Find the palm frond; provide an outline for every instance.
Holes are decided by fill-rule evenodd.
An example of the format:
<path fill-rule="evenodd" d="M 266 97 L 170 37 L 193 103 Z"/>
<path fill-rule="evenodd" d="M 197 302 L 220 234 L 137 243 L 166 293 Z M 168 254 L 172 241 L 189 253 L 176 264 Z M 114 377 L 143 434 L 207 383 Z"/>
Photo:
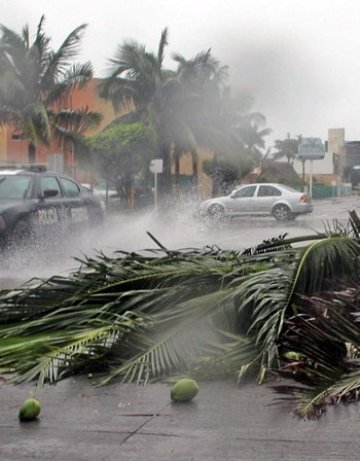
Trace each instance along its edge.
<path fill-rule="evenodd" d="M 336 277 L 337 283 L 352 283 L 359 259 L 359 242 L 351 237 L 318 235 L 316 244 L 309 243 L 314 236 L 306 236 L 294 243 L 306 244 L 305 248 L 292 246 L 293 241 L 285 235 L 264 242 L 250 251 L 238 252 L 216 248 L 169 250 L 150 234 L 158 249 L 142 253 L 117 252 L 112 258 L 103 254 L 80 261 L 80 268 L 65 278 L 56 276 L 44 281 L 35 281 L 15 290 L 0 293 L 0 368 L 12 368 L 15 379 L 21 381 L 29 379 L 56 380 L 66 375 L 94 370 L 102 374 L 97 381 L 101 385 L 116 379 L 141 384 L 180 372 L 209 378 L 224 375 L 237 376 L 239 381 L 250 373 L 257 375 L 258 382 L 263 382 L 268 370 L 281 365 L 280 374 L 291 378 L 295 364 L 284 356 L 287 350 L 301 354 L 296 379 L 302 384 L 287 388 L 289 395 L 301 396 L 299 413 L 315 414 L 328 405 L 329 399 L 348 394 L 356 395 L 357 365 L 360 333 L 354 294 L 349 295 L 332 292 L 316 306 L 304 301 L 303 294 L 313 294 L 316 289 L 328 290 L 331 286 L 328 277 Z M 350 360 L 344 353 L 344 344 L 350 344 L 355 351 Z M 354 380 L 344 378 L 354 371 Z M 336 267 L 345 262 L 348 268 Z"/>
<path fill-rule="evenodd" d="M 76 56 L 78 52 L 80 41 L 83 35 L 87 25 L 83 24 L 74 29 L 66 38 L 57 51 L 48 53 L 48 61 L 47 66 L 42 76 L 40 87 L 44 92 L 62 77 L 70 65 L 70 59 Z"/>
<path fill-rule="evenodd" d="M 97 259 L 85 260 L 83 267 L 68 278 L 54 277 L 44 283 L 23 288 L 11 293 L 4 293 L 1 299 L 0 322 L 5 326 L 1 328 L 0 337 L 23 336 L 24 340 L 37 332 L 55 332 L 59 329 L 71 329 L 75 316 L 77 327 L 88 331 L 95 318 L 105 318 L 109 315 L 122 315 L 126 312 L 133 312 L 140 317 L 149 316 L 156 325 L 156 336 L 135 335 L 128 339 L 134 352 L 130 355 L 127 351 L 120 355 L 120 365 L 114 369 L 110 378 L 124 374 L 127 380 L 131 375 L 142 381 L 160 376 L 166 372 L 173 371 L 191 354 L 184 352 L 189 343 L 180 338 L 188 337 L 189 327 L 199 322 L 209 322 L 217 327 L 220 323 L 220 312 L 224 310 L 237 316 L 235 334 L 242 323 L 238 318 L 245 312 L 238 304 L 253 304 L 255 300 L 239 296 L 242 290 L 240 282 L 245 284 L 246 278 L 259 274 L 247 259 L 235 252 L 224 252 L 212 249 L 173 252 L 163 257 L 156 255 L 150 258 L 134 254 L 125 254 L 115 260 L 102 255 Z M 264 275 L 269 266 L 270 256 L 259 256 L 258 268 Z M 194 357 L 203 346 L 204 340 L 199 340 L 193 352 Z M 150 363 L 151 374 L 147 375 L 146 367 Z M 126 363 L 123 357 L 129 357 Z"/>
<path fill-rule="evenodd" d="M 297 381 L 300 385 L 289 384 L 274 386 L 275 390 L 280 393 L 289 395 L 297 404 L 295 411 L 299 416 L 310 419 L 319 418 L 329 405 L 335 404 L 345 400 L 357 400 L 360 390 L 359 353 L 360 349 L 359 298 L 360 288 L 350 283 L 349 288 L 344 287 L 341 291 L 329 291 L 323 292 L 309 298 L 303 297 L 297 308 L 298 314 L 286 320 L 284 329 L 279 339 L 279 348 L 283 365 L 278 372 L 281 376 Z M 288 350 L 294 355 L 289 357 Z"/>
<path fill-rule="evenodd" d="M 61 80 L 57 81 L 51 86 L 50 91 L 46 91 L 46 104 L 51 106 L 51 104 L 59 100 L 59 98 L 69 93 L 75 87 L 81 88 L 85 86 L 93 76 L 93 67 L 90 62 L 82 64 L 73 64 L 64 74 Z"/>
<path fill-rule="evenodd" d="M 349 213 L 351 227 L 352 227 L 354 234 L 357 239 L 359 239 L 360 235 L 360 219 L 355 210 L 351 210 Z"/>
<path fill-rule="evenodd" d="M 164 54 L 165 48 L 168 44 L 168 30 L 166 27 L 162 32 L 159 44 L 157 58 L 158 74 L 160 75 L 161 70 L 164 58 Z"/>
<path fill-rule="evenodd" d="M 60 127 L 64 130 L 63 133 L 67 132 L 84 134 L 88 129 L 94 128 L 99 125 L 102 119 L 102 115 L 98 112 L 91 111 L 86 107 L 82 109 L 65 109 L 55 113 L 53 118 L 55 123 L 57 127 Z"/>
<path fill-rule="evenodd" d="M 344 280 L 350 280 L 357 281 L 360 270 L 360 242 L 355 239 L 341 236 L 333 236 L 316 242 L 307 247 L 303 252 L 294 275 L 292 287 L 289 293 L 289 303 L 293 301 L 293 297 L 295 293 L 306 294 L 310 294 L 334 287 L 334 283 L 340 283 Z"/>
<path fill-rule="evenodd" d="M 44 105 L 40 103 L 36 103 L 28 106 L 25 111 L 24 116 L 23 122 L 22 131 L 26 138 L 35 144 L 41 143 L 49 145 L 51 137 L 51 127 L 47 111 Z"/>

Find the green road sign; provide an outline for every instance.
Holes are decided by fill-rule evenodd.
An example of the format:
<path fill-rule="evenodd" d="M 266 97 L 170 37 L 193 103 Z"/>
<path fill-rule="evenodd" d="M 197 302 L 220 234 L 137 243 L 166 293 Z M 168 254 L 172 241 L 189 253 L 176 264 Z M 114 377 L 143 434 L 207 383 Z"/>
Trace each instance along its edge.
<path fill-rule="evenodd" d="M 319 160 L 324 158 L 325 154 L 325 150 L 320 138 L 311 137 L 307 138 L 303 138 L 298 148 L 298 158 L 301 160 Z"/>

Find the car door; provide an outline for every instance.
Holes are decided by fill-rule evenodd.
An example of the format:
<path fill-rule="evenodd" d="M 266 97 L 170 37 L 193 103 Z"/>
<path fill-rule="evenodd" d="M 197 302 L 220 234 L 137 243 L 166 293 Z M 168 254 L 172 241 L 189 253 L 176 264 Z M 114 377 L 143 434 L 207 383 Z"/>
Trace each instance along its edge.
<path fill-rule="evenodd" d="M 271 213 L 273 206 L 279 199 L 282 193 L 276 186 L 270 185 L 259 185 L 256 196 L 254 200 L 254 213 L 263 214 Z"/>
<path fill-rule="evenodd" d="M 257 186 L 258 185 L 248 185 L 239 188 L 235 190 L 230 194 L 228 204 L 229 211 L 234 214 L 250 214 L 253 212 L 254 196 Z"/>
<path fill-rule="evenodd" d="M 76 228 L 81 227 L 89 222 L 89 212 L 88 208 L 86 204 L 82 199 L 80 186 L 74 181 L 69 178 L 63 177 L 58 177 L 64 193 L 65 202 L 67 209 L 67 213 L 68 219 L 72 227 Z"/>
<path fill-rule="evenodd" d="M 55 175 L 44 175 L 40 177 L 40 197 L 37 208 L 37 220 L 40 225 L 46 228 L 62 227 L 64 217 L 63 202 L 63 194 L 59 183 Z"/>

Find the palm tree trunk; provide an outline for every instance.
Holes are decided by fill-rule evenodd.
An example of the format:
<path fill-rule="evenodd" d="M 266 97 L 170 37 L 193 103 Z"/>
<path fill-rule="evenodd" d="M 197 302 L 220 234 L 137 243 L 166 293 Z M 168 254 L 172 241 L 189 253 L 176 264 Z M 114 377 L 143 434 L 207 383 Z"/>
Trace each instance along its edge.
<path fill-rule="evenodd" d="M 180 167 L 180 157 L 179 153 L 176 152 L 174 156 L 175 172 L 175 183 L 177 187 L 179 185 Z"/>
<path fill-rule="evenodd" d="M 196 150 L 192 150 L 191 152 L 192 160 L 192 166 L 193 178 L 193 182 L 194 186 L 197 186 L 198 184 L 198 154 Z"/>
<path fill-rule="evenodd" d="M 211 178 L 212 176 L 212 197 L 215 197 L 219 195 L 220 189 L 220 182 L 221 175 L 220 170 L 218 166 L 217 156 L 215 155 L 214 155 L 212 171 Z"/>
<path fill-rule="evenodd" d="M 36 146 L 34 143 L 30 142 L 28 145 L 28 162 L 30 163 L 34 163 L 36 160 Z"/>
<path fill-rule="evenodd" d="M 134 208 L 134 196 L 133 183 L 131 175 L 126 175 L 126 178 L 124 182 L 124 188 L 126 196 L 126 200 L 127 208 L 131 209 L 132 211 Z"/>
<path fill-rule="evenodd" d="M 160 196 L 163 198 L 168 197 L 172 190 L 171 166 L 171 160 L 170 145 L 163 145 L 161 149 L 161 157 L 163 160 L 163 172 L 159 176 L 159 184 L 158 182 Z"/>

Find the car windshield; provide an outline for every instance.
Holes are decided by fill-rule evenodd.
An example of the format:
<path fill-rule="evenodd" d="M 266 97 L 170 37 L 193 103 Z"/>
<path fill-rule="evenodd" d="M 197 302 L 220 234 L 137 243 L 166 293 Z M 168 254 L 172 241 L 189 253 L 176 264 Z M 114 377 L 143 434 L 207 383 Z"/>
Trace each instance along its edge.
<path fill-rule="evenodd" d="M 32 177 L 29 175 L 0 175 L 0 199 L 24 199 L 28 197 L 28 195 L 32 181 Z"/>

